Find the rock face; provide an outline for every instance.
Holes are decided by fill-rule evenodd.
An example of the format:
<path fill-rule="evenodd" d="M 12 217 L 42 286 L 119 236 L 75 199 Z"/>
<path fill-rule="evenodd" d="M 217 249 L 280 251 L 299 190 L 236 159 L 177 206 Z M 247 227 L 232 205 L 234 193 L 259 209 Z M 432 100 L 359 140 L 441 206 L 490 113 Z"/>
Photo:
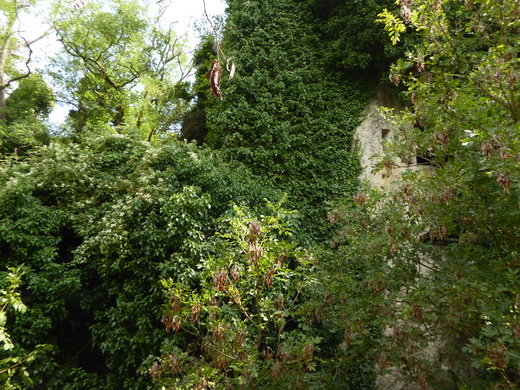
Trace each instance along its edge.
<path fill-rule="evenodd" d="M 396 99 L 389 87 L 380 84 L 375 90 L 374 96 L 366 110 L 365 120 L 357 127 L 355 134 L 355 139 L 360 150 L 361 154 L 361 161 L 363 168 L 361 179 L 367 181 L 371 187 L 381 188 L 385 190 L 390 190 L 394 188 L 398 182 L 401 174 L 405 170 L 409 170 L 424 169 L 416 164 L 410 165 L 403 163 L 400 159 L 394 160 L 394 167 L 390 168 L 385 168 L 377 173 L 373 171 L 378 161 L 377 156 L 381 157 L 384 151 L 385 143 L 391 140 L 397 132 L 397 128 L 382 115 L 379 107 L 384 107 L 392 109 L 397 114 L 399 109 Z"/>

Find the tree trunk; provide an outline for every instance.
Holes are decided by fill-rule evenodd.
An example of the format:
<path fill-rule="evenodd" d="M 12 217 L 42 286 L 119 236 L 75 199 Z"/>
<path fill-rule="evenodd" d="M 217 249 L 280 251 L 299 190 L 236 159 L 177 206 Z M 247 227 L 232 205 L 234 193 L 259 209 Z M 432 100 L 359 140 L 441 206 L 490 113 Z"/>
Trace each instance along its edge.
<path fill-rule="evenodd" d="M 124 124 L 125 111 L 123 106 L 122 105 L 118 105 L 116 108 L 116 114 L 113 121 L 114 126 L 118 127 L 119 126 L 123 126 Z"/>
<path fill-rule="evenodd" d="M 5 107 L 5 89 L 7 85 L 5 75 L 5 69 L 7 58 L 9 55 L 9 45 L 11 40 L 12 34 L 11 29 L 14 22 L 8 27 L 7 35 L 5 35 L 0 52 L 0 120 L 4 120 L 6 118 Z"/>

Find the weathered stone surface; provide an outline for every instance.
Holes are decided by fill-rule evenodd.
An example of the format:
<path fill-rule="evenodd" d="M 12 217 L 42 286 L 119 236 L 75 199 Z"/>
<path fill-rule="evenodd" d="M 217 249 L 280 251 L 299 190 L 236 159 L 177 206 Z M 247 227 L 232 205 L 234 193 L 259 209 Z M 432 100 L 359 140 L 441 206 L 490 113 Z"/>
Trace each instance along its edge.
<path fill-rule="evenodd" d="M 366 110 L 365 119 L 356 130 L 355 134 L 355 138 L 361 153 L 361 162 L 364 169 L 360 179 L 368 181 L 371 187 L 379 188 L 390 190 L 395 187 L 399 180 L 401 173 L 405 170 L 410 170 L 423 169 L 419 166 L 406 164 L 399 159 L 394 160 L 394 167 L 389 168 L 385 168 L 381 171 L 373 172 L 378 161 L 377 156 L 382 156 L 384 149 L 385 141 L 389 141 L 395 136 L 397 129 L 391 122 L 385 119 L 378 107 L 385 107 L 393 109 L 398 114 L 399 108 L 396 99 L 389 87 L 379 85 L 375 91 L 374 96 Z"/>

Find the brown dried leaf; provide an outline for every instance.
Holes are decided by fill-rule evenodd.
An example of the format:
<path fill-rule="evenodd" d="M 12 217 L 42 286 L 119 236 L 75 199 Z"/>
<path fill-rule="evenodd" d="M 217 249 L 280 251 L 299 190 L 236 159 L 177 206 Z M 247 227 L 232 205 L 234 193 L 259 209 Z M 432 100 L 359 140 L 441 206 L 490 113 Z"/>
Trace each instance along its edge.
<path fill-rule="evenodd" d="M 220 87 L 220 82 L 222 75 L 222 70 L 219 63 L 217 59 L 214 59 L 212 63 L 212 68 L 205 77 L 210 80 L 210 89 L 213 95 L 218 98 L 222 100 L 222 93 Z"/>

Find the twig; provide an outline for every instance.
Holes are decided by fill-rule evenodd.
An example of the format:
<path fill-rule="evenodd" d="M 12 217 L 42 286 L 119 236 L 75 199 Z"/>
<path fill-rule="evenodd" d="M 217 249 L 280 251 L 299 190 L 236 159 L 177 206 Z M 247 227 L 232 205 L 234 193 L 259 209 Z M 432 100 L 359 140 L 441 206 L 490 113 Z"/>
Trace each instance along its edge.
<path fill-rule="evenodd" d="M 207 20 L 214 32 L 215 36 L 215 40 L 217 56 L 217 60 L 220 62 L 220 53 L 224 54 L 221 49 L 219 37 L 218 30 L 214 24 L 213 23 L 207 12 L 205 0 L 201 0 L 203 1 L 204 13 Z"/>

